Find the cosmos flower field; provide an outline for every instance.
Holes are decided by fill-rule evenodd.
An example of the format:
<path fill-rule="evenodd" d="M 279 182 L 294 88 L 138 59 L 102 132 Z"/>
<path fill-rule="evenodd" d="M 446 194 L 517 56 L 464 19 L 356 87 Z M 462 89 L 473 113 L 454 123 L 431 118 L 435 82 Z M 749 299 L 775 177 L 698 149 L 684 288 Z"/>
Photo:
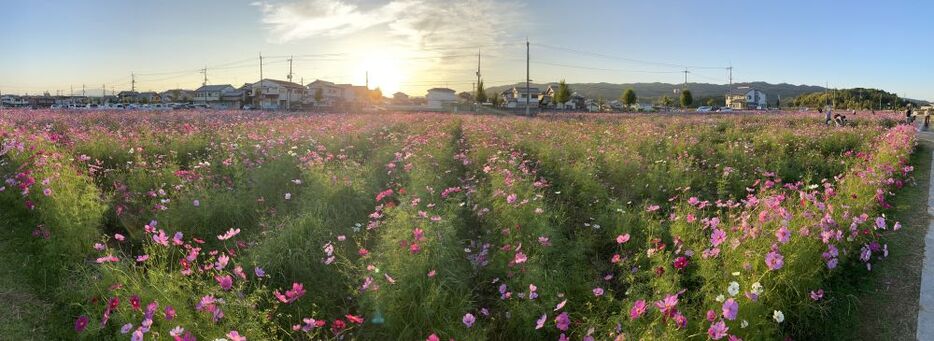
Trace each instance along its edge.
<path fill-rule="evenodd" d="M 90 112 L 6 111 L 0 116 L 0 213 L 14 222 L 13 233 L 29 236 L 29 259 L 47 298 L 55 303 L 60 339 L 206 340 L 341 339 L 404 340 L 607 340 L 680 339 L 749 340 L 805 337 L 820 326 L 837 296 L 833 282 L 856 281 L 884 263 L 891 246 L 885 240 L 902 225 L 883 216 L 890 200 L 912 178 L 908 162 L 915 145 L 915 129 L 884 117 L 860 117 L 846 128 L 826 127 L 817 114 L 594 116 L 527 118 L 416 113 L 303 115 L 239 112 L 104 113 Z"/>

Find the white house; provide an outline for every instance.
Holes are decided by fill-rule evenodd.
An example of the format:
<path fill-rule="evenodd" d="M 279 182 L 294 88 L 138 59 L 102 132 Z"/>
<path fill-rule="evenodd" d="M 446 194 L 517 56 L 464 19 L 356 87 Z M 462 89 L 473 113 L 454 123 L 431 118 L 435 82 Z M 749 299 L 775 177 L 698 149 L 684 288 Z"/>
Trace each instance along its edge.
<path fill-rule="evenodd" d="M 739 89 L 726 95 L 726 106 L 731 108 L 740 110 L 751 109 L 755 109 L 758 107 L 765 108 L 768 106 L 766 94 L 759 90 L 755 89 Z"/>
<path fill-rule="evenodd" d="M 527 101 L 530 108 L 538 108 L 540 103 L 539 102 L 541 96 L 541 92 L 538 88 L 534 88 L 518 87 L 514 87 L 507 95 L 504 91 L 504 100 L 507 108 L 525 108 Z"/>
<path fill-rule="evenodd" d="M 427 107 L 430 109 L 442 109 L 446 106 L 452 104 L 456 102 L 456 98 L 455 91 L 451 89 L 447 88 L 432 88 L 427 91 L 426 99 L 427 101 Z"/>
<path fill-rule="evenodd" d="M 269 110 L 286 109 L 286 110 L 300 107 L 305 95 L 307 88 L 299 84 L 286 81 L 268 79 L 264 79 L 250 85 L 251 93 L 255 102 L 260 108 Z"/>
<path fill-rule="evenodd" d="M 308 91 L 308 95 L 305 99 L 305 103 L 312 104 L 317 107 L 332 107 L 340 103 L 344 100 L 343 88 L 331 82 L 320 80 L 315 80 L 315 81 L 307 85 Z"/>
<path fill-rule="evenodd" d="M 195 89 L 195 93 L 194 100 L 195 104 L 203 104 L 212 107 L 216 107 L 220 105 L 222 93 L 236 91 L 232 85 L 228 84 L 220 84 L 218 85 L 204 85 L 199 88 Z"/>

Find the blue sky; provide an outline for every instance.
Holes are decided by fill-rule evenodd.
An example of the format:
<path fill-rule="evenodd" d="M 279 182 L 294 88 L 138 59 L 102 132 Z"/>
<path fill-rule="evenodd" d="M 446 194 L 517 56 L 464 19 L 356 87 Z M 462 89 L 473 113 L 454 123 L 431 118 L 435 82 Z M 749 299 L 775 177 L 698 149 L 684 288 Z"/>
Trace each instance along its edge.
<path fill-rule="evenodd" d="M 483 54 L 483 75 L 488 86 L 524 80 L 525 37 L 532 41 L 532 80 L 541 82 L 565 79 L 570 82 L 682 82 L 681 65 L 693 66 L 690 82 L 727 83 L 726 65 L 734 66 L 734 81 L 761 81 L 848 87 L 858 86 L 882 88 L 912 98 L 934 100 L 934 20 L 934 3 L 923 1 L 684 1 L 666 0 L 644 1 L 393 0 L 337 1 L 314 0 L 224 1 L 134 1 L 96 0 L 82 1 L 0 1 L 4 19 L 0 23 L 0 89 L 5 93 L 67 92 L 84 84 L 92 95 L 105 83 L 108 91 L 129 88 L 130 73 L 137 73 L 137 89 L 195 88 L 201 84 L 200 67 L 208 66 L 209 83 L 243 84 L 259 78 L 258 53 L 265 54 L 264 77 L 284 79 L 288 71 L 287 56 L 294 55 L 294 81 L 321 79 L 362 84 L 369 71 L 371 85 L 421 96 L 428 87 L 445 86 L 465 91 L 475 78 L 477 46 Z"/>

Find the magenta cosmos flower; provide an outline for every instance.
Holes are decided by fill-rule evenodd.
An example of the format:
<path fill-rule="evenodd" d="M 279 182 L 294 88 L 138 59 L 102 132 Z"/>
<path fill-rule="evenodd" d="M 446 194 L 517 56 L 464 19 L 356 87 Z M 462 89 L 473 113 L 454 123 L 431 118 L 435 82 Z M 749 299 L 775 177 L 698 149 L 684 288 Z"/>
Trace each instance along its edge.
<path fill-rule="evenodd" d="M 719 321 L 716 323 L 712 324 L 708 330 L 708 334 L 711 339 L 716 340 L 721 339 L 726 336 L 729 329 L 723 321 Z"/>
<path fill-rule="evenodd" d="M 80 315 L 76 320 L 74 326 L 75 331 L 79 333 L 83 332 L 86 328 L 89 322 L 89 318 L 84 315 Z"/>
<path fill-rule="evenodd" d="M 563 331 L 567 331 L 569 329 L 570 323 L 570 319 L 566 311 L 561 313 L 555 319 L 556 326 L 559 330 Z"/>
<path fill-rule="evenodd" d="M 647 308 L 645 300 L 636 300 L 630 310 L 630 317 L 632 321 L 642 316 L 646 312 Z"/>
<path fill-rule="evenodd" d="M 765 260 L 767 267 L 771 270 L 776 270 L 782 268 L 783 264 L 784 264 L 782 255 L 775 250 L 769 252 L 766 256 Z"/>
<path fill-rule="evenodd" d="M 718 246 L 723 243 L 726 239 L 726 234 L 723 230 L 716 228 L 715 228 L 712 233 L 710 239 L 710 241 L 714 247 Z"/>
<path fill-rule="evenodd" d="M 738 312 L 738 303 L 732 298 L 728 298 L 723 304 L 722 309 L 722 313 L 723 317 L 729 320 L 735 320 Z"/>

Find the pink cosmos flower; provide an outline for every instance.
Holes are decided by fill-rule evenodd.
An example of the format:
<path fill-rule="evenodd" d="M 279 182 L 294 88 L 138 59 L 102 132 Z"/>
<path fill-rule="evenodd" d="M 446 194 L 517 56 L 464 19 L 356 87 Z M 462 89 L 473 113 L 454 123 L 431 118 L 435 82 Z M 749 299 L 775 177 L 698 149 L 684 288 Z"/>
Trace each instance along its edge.
<path fill-rule="evenodd" d="M 776 270 L 782 268 L 783 264 L 784 264 L 782 255 L 775 250 L 769 252 L 766 256 L 765 260 L 767 267 L 771 270 Z"/>
<path fill-rule="evenodd" d="M 241 232 L 241 230 L 240 229 L 236 229 L 230 228 L 225 234 L 219 235 L 216 237 L 220 240 L 227 240 L 235 236 Z"/>
<path fill-rule="evenodd" d="M 131 331 L 133 327 L 133 324 L 132 323 L 128 323 L 124 325 L 120 328 L 121 334 L 125 334 L 129 333 L 130 329 Z"/>
<path fill-rule="evenodd" d="M 668 295 L 662 300 L 655 302 L 655 306 L 667 317 L 673 316 L 676 306 L 678 302 L 678 298 L 677 294 L 672 295 Z"/>
<path fill-rule="evenodd" d="M 594 295 L 594 296 L 599 297 L 604 295 L 604 290 L 603 288 L 597 287 L 592 290 Z"/>
<path fill-rule="evenodd" d="M 729 329 L 723 321 L 719 321 L 716 323 L 712 324 L 708 330 L 708 334 L 711 339 L 716 340 L 721 339 L 726 336 Z"/>
<path fill-rule="evenodd" d="M 714 310 L 708 310 L 706 314 L 706 319 L 710 322 L 711 322 L 715 321 L 718 315 L 717 314 Z"/>
<path fill-rule="evenodd" d="M 535 329 L 540 329 L 544 327 L 544 323 L 546 322 L 547 318 L 547 314 L 543 314 L 540 318 L 536 320 L 536 324 Z"/>
<path fill-rule="evenodd" d="M 779 242 L 783 244 L 787 244 L 789 241 L 791 234 L 788 228 L 784 226 L 780 227 L 777 231 L 776 229 L 775 235 Z"/>
<path fill-rule="evenodd" d="M 679 311 L 674 314 L 673 319 L 675 322 L 676 326 L 678 329 L 682 329 L 686 327 L 687 323 L 687 318 Z"/>
<path fill-rule="evenodd" d="M 245 336 L 241 336 L 236 330 L 233 330 L 226 334 L 230 339 L 230 341 L 247 341 L 247 339 Z"/>
<path fill-rule="evenodd" d="M 715 228 L 712 233 L 710 238 L 710 242 L 712 243 L 714 247 L 716 247 L 723 243 L 726 239 L 726 233 L 722 230 Z"/>
<path fill-rule="evenodd" d="M 154 234 L 152 238 L 154 242 L 160 245 L 164 246 L 168 246 L 168 237 L 163 230 L 159 229 L 157 234 Z"/>
<path fill-rule="evenodd" d="M 233 283 L 233 278 L 229 275 L 222 275 L 224 276 L 217 275 L 219 276 L 215 276 L 215 278 L 219 285 L 221 286 L 222 290 L 227 291 L 231 290 Z"/>
<path fill-rule="evenodd" d="M 515 264 L 519 264 L 523 263 L 527 261 L 527 256 L 522 252 L 520 251 L 515 254 L 514 261 Z"/>
<path fill-rule="evenodd" d="M 427 337 L 426 340 L 427 341 L 440 341 L 439 337 L 435 334 L 433 333 Z"/>
<path fill-rule="evenodd" d="M 819 289 L 816 291 L 811 291 L 810 294 L 810 298 L 814 301 L 818 301 L 823 298 L 824 293 L 823 289 Z"/>
<path fill-rule="evenodd" d="M 474 323 L 475 323 L 476 319 L 474 315 L 470 313 L 468 313 L 463 316 L 462 321 L 464 325 L 468 328 L 471 328 Z"/>
<path fill-rule="evenodd" d="M 265 276 L 265 272 L 263 269 L 259 267 L 255 267 L 254 269 L 254 273 L 256 276 L 257 277 L 263 277 Z"/>
<path fill-rule="evenodd" d="M 274 291 L 274 295 L 280 302 L 288 304 L 294 302 L 304 295 L 306 291 L 304 289 L 302 284 L 298 283 L 293 283 L 292 289 L 286 291 L 285 294 L 281 294 L 278 290 Z"/>
<path fill-rule="evenodd" d="M 507 196 L 507 202 L 508 204 L 512 204 L 516 202 L 517 198 L 517 195 L 515 194 L 511 194 Z"/>
<path fill-rule="evenodd" d="M 150 258 L 150 256 L 148 255 L 141 255 L 136 257 L 136 261 L 141 263 L 144 262 Z"/>
<path fill-rule="evenodd" d="M 630 311 L 630 316 L 631 320 L 635 320 L 645 314 L 646 310 L 647 310 L 646 301 L 642 299 L 635 301 Z"/>
<path fill-rule="evenodd" d="M 165 319 L 168 320 L 172 320 L 174 319 L 176 315 L 176 311 L 175 310 L 172 306 L 166 306 L 164 309 Z"/>
<path fill-rule="evenodd" d="M 722 309 L 722 313 L 723 317 L 729 320 L 735 320 L 738 312 L 738 303 L 732 298 L 728 298 L 723 304 Z"/>
<path fill-rule="evenodd" d="M 555 319 L 555 323 L 557 328 L 562 331 L 567 331 L 569 328 L 570 324 L 570 320 L 569 315 L 565 312 L 560 313 Z"/>
<path fill-rule="evenodd" d="M 126 237 L 121 234 L 118 233 L 114 235 L 114 238 L 119 241 L 124 241 Z"/>
<path fill-rule="evenodd" d="M 627 234 L 623 234 L 619 235 L 616 237 L 616 241 L 618 244 L 622 244 L 627 242 L 630 240 L 630 236 L 627 232 Z"/>

